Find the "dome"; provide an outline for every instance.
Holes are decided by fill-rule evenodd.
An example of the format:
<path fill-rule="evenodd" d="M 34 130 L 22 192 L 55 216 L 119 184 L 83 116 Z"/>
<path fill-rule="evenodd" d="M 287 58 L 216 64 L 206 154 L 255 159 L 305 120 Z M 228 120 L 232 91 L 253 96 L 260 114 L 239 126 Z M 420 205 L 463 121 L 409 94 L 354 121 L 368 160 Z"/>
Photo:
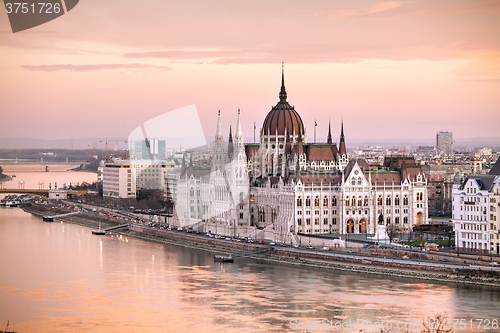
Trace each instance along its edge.
<path fill-rule="evenodd" d="M 292 135 L 304 135 L 305 133 L 303 122 L 300 116 L 290 104 L 286 100 L 287 96 L 284 84 L 284 73 L 282 70 L 282 84 L 280 94 L 279 93 L 280 100 L 267 115 L 262 126 L 263 135 L 285 135 L 285 129 L 287 134 Z"/>
<path fill-rule="evenodd" d="M 286 101 L 283 103 L 280 101 L 268 114 L 264 121 L 263 126 L 263 134 L 268 135 L 285 135 L 285 128 L 287 134 L 292 135 L 304 135 L 304 126 L 300 116 L 290 104 Z"/>

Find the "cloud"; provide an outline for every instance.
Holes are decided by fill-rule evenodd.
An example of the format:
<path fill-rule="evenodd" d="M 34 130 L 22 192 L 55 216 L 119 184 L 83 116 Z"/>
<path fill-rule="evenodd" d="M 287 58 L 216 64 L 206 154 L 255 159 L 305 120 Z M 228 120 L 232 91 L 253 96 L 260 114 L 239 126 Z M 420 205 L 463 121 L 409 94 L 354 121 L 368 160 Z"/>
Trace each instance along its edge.
<path fill-rule="evenodd" d="M 342 9 L 335 10 L 325 15 L 330 19 L 341 19 L 351 17 L 357 17 L 387 11 L 399 7 L 403 5 L 403 3 L 393 2 L 384 2 L 380 3 L 375 3 L 364 6 Z"/>
<path fill-rule="evenodd" d="M 161 66 L 157 66 L 146 64 L 107 64 L 85 65 L 58 64 L 57 64 L 52 65 L 24 65 L 20 67 L 32 71 L 46 71 L 44 72 L 63 71 L 88 72 L 95 71 L 111 70 L 122 69 L 127 69 L 146 70 L 151 69 L 161 71 L 173 70 L 171 67 Z"/>

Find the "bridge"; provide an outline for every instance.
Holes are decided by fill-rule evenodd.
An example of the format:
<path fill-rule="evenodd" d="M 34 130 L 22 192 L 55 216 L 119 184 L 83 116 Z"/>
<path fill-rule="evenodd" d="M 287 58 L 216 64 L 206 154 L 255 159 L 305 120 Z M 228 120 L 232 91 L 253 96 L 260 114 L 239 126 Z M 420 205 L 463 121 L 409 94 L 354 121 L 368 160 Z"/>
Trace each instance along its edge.
<path fill-rule="evenodd" d="M 129 227 L 129 223 L 124 224 L 120 225 L 119 225 L 107 228 L 108 229 L 104 229 L 104 231 L 111 231 L 127 228 Z"/>
<path fill-rule="evenodd" d="M 84 160 L 72 161 L 46 161 L 42 160 L 5 160 L 0 163 L 0 165 L 4 166 L 5 165 L 71 165 L 76 165 L 87 164 L 88 162 Z"/>
<path fill-rule="evenodd" d="M 49 222 L 53 222 L 55 218 L 59 218 L 69 216 L 81 214 L 81 212 L 79 211 L 75 212 L 74 212 L 63 214 L 51 216 L 45 216 L 43 217 L 43 221 Z"/>
<path fill-rule="evenodd" d="M 49 191 L 51 190 L 45 189 L 6 189 L 0 188 L 0 193 L 19 194 L 27 194 L 41 197 L 48 198 L 49 196 Z M 70 195 L 82 195 L 87 193 L 87 191 L 85 190 L 67 190 L 67 194 Z"/>

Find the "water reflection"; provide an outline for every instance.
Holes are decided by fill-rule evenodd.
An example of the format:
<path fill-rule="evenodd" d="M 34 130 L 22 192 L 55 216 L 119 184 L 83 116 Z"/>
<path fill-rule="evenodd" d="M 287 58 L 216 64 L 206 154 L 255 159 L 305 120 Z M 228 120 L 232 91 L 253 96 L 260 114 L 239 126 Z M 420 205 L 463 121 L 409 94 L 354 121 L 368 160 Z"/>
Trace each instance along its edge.
<path fill-rule="evenodd" d="M 0 307 L 0 321 L 10 319 L 12 328 L 20 332 L 110 332 L 157 332 L 254 332 L 258 331 L 279 332 L 290 330 L 290 320 L 307 321 L 326 319 L 337 321 L 363 319 L 371 321 L 389 321 L 418 320 L 434 313 L 446 311 L 451 318 L 493 318 L 500 313 L 500 291 L 481 287 L 460 286 L 442 283 L 429 283 L 407 279 L 386 278 L 370 275 L 285 266 L 245 259 L 229 264 L 213 263 L 213 254 L 125 237 L 92 236 L 89 229 L 70 224 L 46 223 L 17 209 L 0 209 L 0 267 L 6 268 L 0 276 L 0 303 L 9 305 Z"/>

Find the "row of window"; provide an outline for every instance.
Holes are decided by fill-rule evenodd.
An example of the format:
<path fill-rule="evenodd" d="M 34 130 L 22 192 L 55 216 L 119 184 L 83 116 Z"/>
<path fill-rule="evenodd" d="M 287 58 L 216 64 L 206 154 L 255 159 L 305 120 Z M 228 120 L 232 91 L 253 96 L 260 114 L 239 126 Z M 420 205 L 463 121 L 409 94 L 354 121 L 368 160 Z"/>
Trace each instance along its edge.
<path fill-rule="evenodd" d="M 311 220 L 310 218 L 306 218 L 305 221 L 305 225 L 311 225 Z M 320 223 L 320 219 L 319 218 L 315 218 L 314 220 L 314 224 L 317 225 L 321 224 Z M 337 218 L 333 217 L 331 221 L 333 225 L 336 225 L 337 223 Z M 323 221 L 323 225 L 328 225 L 329 220 L 328 218 L 324 218 Z M 298 218 L 297 221 L 297 223 L 300 227 L 302 224 L 302 218 Z"/>

